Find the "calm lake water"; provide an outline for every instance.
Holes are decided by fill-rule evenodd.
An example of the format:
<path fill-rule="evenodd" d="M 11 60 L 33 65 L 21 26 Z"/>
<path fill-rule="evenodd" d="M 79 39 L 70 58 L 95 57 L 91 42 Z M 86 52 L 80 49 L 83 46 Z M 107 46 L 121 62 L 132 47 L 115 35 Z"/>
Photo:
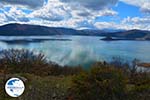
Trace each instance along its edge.
<path fill-rule="evenodd" d="M 88 65 L 94 62 L 99 61 L 105 61 L 103 60 L 109 61 L 113 58 L 111 57 L 120 57 L 125 60 L 130 61 L 131 61 L 135 58 L 136 58 L 144 62 L 150 62 L 150 41 L 103 41 L 99 39 L 103 37 L 85 36 L 47 36 L 33 37 L 35 36 L 29 37 L 2 37 L 1 35 L 0 40 L 4 40 L 23 39 L 34 39 L 32 38 L 38 39 L 42 38 L 43 39 L 70 39 L 73 41 L 52 41 L 34 42 L 19 44 L 9 44 L 4 42 L 0 42 L 0 49 L 8 49 L 13 48 L 22 49 L 22 48 L 26 49 L 33 50 L 36 52 L 40 52 L 44 53 L 47 57 L 48 59 L 61 65 L 70 65 L 74 66 L 79 65 Z"/>

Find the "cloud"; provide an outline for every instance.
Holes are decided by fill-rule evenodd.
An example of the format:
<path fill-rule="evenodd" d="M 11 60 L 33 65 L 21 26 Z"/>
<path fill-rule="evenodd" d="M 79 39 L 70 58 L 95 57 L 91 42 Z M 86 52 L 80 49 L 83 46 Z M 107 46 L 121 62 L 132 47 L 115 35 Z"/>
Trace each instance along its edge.
<path fill-rule="evenodd" d="M 113 22 L 97 22 L 93 25 L 97 28 L 100 29 L 113 29 L 120 28 L 117 26 L 120 26 Z"/>
<path fill-rule="evenodd" d="M 27 14 L 25 13 L 21 10 L 16 7 L 12 7 L 11 9 L 10 7 L 10 10 L 6 12 L 4 9 L 0 9 L 4 12 L 2 13 L 1 14 L 0 19 L 1 17 L 1 22 L 27 22 L 30 20 L 27 18 Z"/>
<path fill-rule="evenodd" d="M 110 9 L 105 9 L 101 11 L 98 12 L 100 13 L 97 13 L 99 17 L 100 16 L 115 16 L 119 13 Z"/>
<path fill-rule="evenodd" d="M 89 7 L 84 6 L 86 5 L 82 5 L 81 4 L 79 8 L 78 4 L 79 6 L 79 2 L 83 3 L 83 1 L 77 0 L 78 1 L 68 0 L 70 1 L 66 0 L 48 0 L 47 4 L 45 5 L 41 8 L 37 10 L 33 11 L 33 13 L 29 14 L 28 17 L 33 18 L 37 18 L 41 21 L 38 23 L 41 23 L 43 21 L 44 24 L 48 23 L 50 23 L 46 25 L 50 25 L 53 26 L 59 25 L 57 26 L 65 25 L 62 27 L 64 27 L 79 28 L 86 27 L 88 28 L 93 26 L 92 23 L 92 19 L 93 21 L 96 17 L 107 16 L 116 16 L 118 13 L 109 8 L 107 5 L 103 5 L 103 9 L 96 10 L 91 8 L 93 6 Z M 89 0 L 87 4 L 90 2 L 92 2 L 93 5 L 97 4 L 97 2 L 99 1 L 100 5 L 102 1 L 105 2 L 103 1 L 105 0 L 100 0 L 94 2 L 91 0 Z M 74 3 L 74 6 L 72 6 L 72 3 L 75 2 L 77 3 Z M 111 2 L 113 1 L 111 0 L 110 0 Z M 105 6 L 107 7 L 104 7 Z"/>
<path fill-rule="evenodd" d="M 0 0 L 0 3 L 4 5 L 15 5 L 26 6 L 34 9 L 37 8 L 42 7 L 45 1 L 46 0 L 37 0 L 39 1 L 35 0 Z"/>
<path fill-rule="evenodd" d="M 150 17 L 146 17 L 142 18 L 138 17 L 132 17 L 134 18 L 126 17 L 128 18 L 124 18 L 120 23 L 112 22 L 97 22 L 94 24 L 96 28 L 97 27 L 99 29 L 121 29 L 125 30 L 123 29 L 128 30 L 134 29 L 145 30 L 150 30 L 150 23 L 149 25 L 150 21 Z"/>
<path fill-rule="evenodd" d="M 136 17 L 130 18 L 132 17 L 128 17 L 126 18 L 121 22 L 125 23 L 138 24 L 150 24 L 150 17 L 143 17 L 145 18 Z"/>
<path fill-rule="evenodd" d="M 0 24 L 3 24 L 10 21 L 14 21 L 14 20 L 11 16 L 7 15 L 9 14 L 4 11 L 3 10 L 3 9 L 0 10 L 4 13 L 0 13 Z"/>
<path fill-rule="evenodd" d="M 126 17 L 128 18 L 124 18 L 122 21 L 123 24 L 128 24 L 129 28 L 129 29 L 133 28 L 136 29 L 149 30 L 150 30 L 150 17 L 136 17 L 130 18 L 132 17 Z M 131 28 L 130 27 L 131 25 Z"/>
<path fill-rule="evenodd" d="M 60 0 L 49 0 L 46 5 L 41 8 L 37 10 L 33 11 L 33 13 L 32 13 L 28 16 L 35 18 L 37 18 L 50 21 L 59 21 L 63 20 L 68 17 L 72 15 L 68 14 L 70 13 L 61 2 L 58 1 Z"/>
<path fill-rule="evenodd" d="M 150 0 L 149 3 L 142 4 L 144 5 L 141 7 L 141 11 L 147 14 L 150 14 Z"/>
<path fill-rule="evenodd" d="M 68 3 L 68 4 L 73 6 L 74 7 L 81 7 L 82 6 L 89 9 L 95 10 L 99 10 L 112 6 L 117 5 L 115 4 L 119 1 L 117 0 L 85 0 L 87 1 L 83 0 L 60 0 L 61 2 Z"/>
<path fill-rule="evenodd" d="M 0 24 L 6 20 L 6 18 L 4 14 L 2 13 L 0 13 Z"/>
<path fill-rule="evenodd" d="M 66 27 L 80 29 L 91 28 L 106 29 L 104 28 L 125 29 L 150 29 L 150 24 L 149 26 L 150 21 L 150 17 L 136 17 L 130 18 L 132 17 L 123 18 L 119 18 L 118 14 L 120 12 L 113 10 L 112 6 L 116 5 L 118 1 L 121 1 L 125 3 L 139 7 L 141 11 L 145 13 L 149 13 L 150 9 L 149 7 L 150 5 L 149 0 L 97 0 L 37 0 L 26 0 L 0 0 L 0 5 L 2 12 L 1 14 L 0 12 L 0 24 L 3 23 L 15 22 L 20 23 L 31 24 L 35 24 L 54 27 Z M 105 21 L 104 15 L 106 18 L 107 21 Z M 98 17 L 98 22 L 95 21 Z M 11 9 L 7 10 L 9 9 L 5 9 L 9 7 Z M 26 13 L 29 11 L 30 9 L 30 13 Z M 102 22 L 101 18 L 104 18 Z M 101 22 L 99 22 L 100 18 Z M 118 17 L 119 19 L 117 20 Z"/>
<path fill-rule="evenodd" d="M 149 13 L 150 15 L 150 0 L 119 0 L 125 3 L 139 7 L 140 7 L 140 10 L 145 13 Z"/>
<path fill-rule="evenodd" d="M 77 1 L 69 0 L 47 0 L 47 2 L 44 0 L 39 0 L 38 2 L 35 0 L 10 0 L 8 1 L 4 1 L 0 3 L 0 5 L 3 4 L 3 5 L 2 9 L 4 10 L 5 21 L 12 22 L 26 23 L 33 24 L 37 24 L 46 26 L 57 27 L 63 27 L 78 28 L 80 29 L 85 28 L 89 28 L 94 27 L 93 25 L 93 21 L 94 21 L 96 17 L 107 16 L 116 16 L 118 13 L 109 8 L 114 5 L 115 5 L 118 0 L 110 0 L 106 2 L 105 0 L 86 0 L 88 1 L 80 0 L 75 0 Z M 25 7 L 29 7 L 32 8 L 32 12 L 30 13 L 29 14 L 24 12 L 23 10 Z M 10 7 L 10 9 L 9 11 L 5 11 L 5 7 Z M 39 9 L 34 9 L 37 8 Z"/>

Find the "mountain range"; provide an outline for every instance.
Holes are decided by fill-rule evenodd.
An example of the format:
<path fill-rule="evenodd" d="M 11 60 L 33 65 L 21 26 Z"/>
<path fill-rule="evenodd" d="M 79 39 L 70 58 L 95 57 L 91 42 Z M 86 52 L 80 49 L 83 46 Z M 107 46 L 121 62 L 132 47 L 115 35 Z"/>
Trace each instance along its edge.
<path fill-rule="evenodd" d="M 55 27 L 49 27 L 37 25 L 20 24 L 16 23 L 11 23 L 13 24 L 8 24 L 1 26 L 0 27 L 0 36 L 40 36 L 57 35 L 75 35 L 92 36 L 106 36 L 119 38 L 124 39 L 128 39 L 145 40 L 150 40 L 150 31 L 142 30 L 135 30 L 137 29 L 131 30 L 120 30 L 116 31 L 100 30 L 95 30 L 87 29 L 81 30 L 77 30 L 69 28 Z"/>

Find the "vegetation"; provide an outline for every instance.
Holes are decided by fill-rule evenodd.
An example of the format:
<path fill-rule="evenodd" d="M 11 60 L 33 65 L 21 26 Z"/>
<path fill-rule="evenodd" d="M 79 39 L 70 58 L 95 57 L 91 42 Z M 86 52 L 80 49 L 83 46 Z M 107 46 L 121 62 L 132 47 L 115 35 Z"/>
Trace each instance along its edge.
<path fill-rule="evenodd" d="M 75 94 L 75 100 L 121 100 L 125 93 L 125 79 L 123 75 L 121 70 L 111 67 L 103 65 L 101 66 L 93 66 L 93 67 L 89 72 L 80 74 L 74 77 L 72 83 L 72 93 Z"/>
<path fill-rule="evenodd" d="M 46 57 L 42 54 L 26 50 L 17 50 L 12 49 L 8 50 L 2 50 L 0 53 L 0 100 L 149 100 L 150 94 L 150 73 L 146 72 L 140 72 L 136 70 L 136 65 L 139 61 L 135 59 L 132 64 L 128 64 L 127 62 L 123 62 L 121 58 L 117 57 L 113 58 L 113 59 L 110 63 L 104 62 L 98 62 L 94 64 L 87 70 L 81 69 L 83 68 L 79 66 L 75 67 L 67 66 L 61 66 L 53 62 L 47 61 Z M 7 79 L 12 77 L 18 77 L 22 79 L 25 83 L 26 89 L 23 95 L 18 98 L 12 98 L 7 95 L 4 91 L 4 85 Z"/>
<path fill-rule="evenodd" d="M 82 67 L 73 67 L 63 66 L 63 67 L 58 65 L 58 64 L 52 62 L 48 62 L 43 54 L 39 53 L 35 53 L 31 51 L 25 50 L 18 50 L 11 49 L 7 50 L 2 50 L 0 53 L 0 69 L 3 70 L 4 70 L 8 73 L 14 74 L 17 73 L 28 73 L 42 76 L 53 75 L 73 75 L 79 73 L 81 70 L 82 72 Z"/>

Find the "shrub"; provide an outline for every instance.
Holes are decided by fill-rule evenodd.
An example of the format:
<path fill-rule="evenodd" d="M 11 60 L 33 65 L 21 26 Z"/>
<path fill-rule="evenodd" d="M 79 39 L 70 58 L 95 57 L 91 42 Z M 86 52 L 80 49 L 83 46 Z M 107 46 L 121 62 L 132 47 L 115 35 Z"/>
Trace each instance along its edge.
<path fill-rule="evenodd" d="M 67 94 L 67 90 L 70 84 L 71 77 L 66 77 L 52 76 L 42 77 L 36 76 L 29 74 L 30 75 L 25 75 L 25 76 L 29 81 L 27 87 L 26 85 L 26 90 L 22 98 L 24 100 L 66 100 Z"/>
<path fill-rule="evenodd" d="M 104 65 L 101 64 L 101 66 L 95 66 L 88 72 L 84 72 L 79 75 L 75 76 L 72 81 L 72 85 L 70 90 L 74 99 L 77 100 L 123 100 L 122 96 L 126 95 L 125 94 L 125 88 L 124 77 L 121 70 L 111 67 Z"/>
<path fill-rule="evenodd" d="M 131 75 L 130 79 L 129 77 L 130 82 L 129 80 L 130 83 L 128 84 L 132 85 L 132 89 L 131 87 L 130 90 L 128 92 L 128 96 L 130 100 L 136 99 L 137 100 L 149 100 L 150 94 L 150 75 L 149 77 L 150 74 L 148 73 L 135 73 L 134 75 Z"/>
<path fill-rule="evenodd" d="M 8 49 L 10 50 L 2 50 L 0 53 L 0 68 L 4 69 L 5 68 L 11 72 L 12 73 L 32 72 L 31 68 L 36 67 L 47 66 L 47 64 L 46 57 L 42 54 L 41 53 L 37 54 L 36 54 L 31 51 L 22 49 L 23 50 Z"/>
<path fill-rule="evenodd" d="M 0 72 L 2 71 L 13 74 L 16 73 L 29 73 L 41 76 L 45 76 L 50 75 L 54 76 L 63 75 L 72 75 L 80 73 L 83 70 L 82 67 L 78 66 L 80 67 L 61 66 L 53 62 L 49 61 L 48 62 L 44 54 L 39 53 L 35 53 L 32 51 L 21 49 L 23 50 L 14 49 L 10 49 L 8 50 L 4 50 L 0 51 Z"/>
<path fill-rule="evenodd" d="M 65 76 L 70 75 L 76 75 L 83 71 L 83 68 L 79 66 L 75 67 L 67 66 L 60 66 L 56 64 L 51 65 L 53 64 L 49 64 L 49 74 L 54 76 L 63 75 Z"/>
<path fill-rule="evenodd" d="M 110 63 L 110 65 L 112 65 L 117 68 L 128 69 L 130 67 L 129 63 L 122 58 L 120 57 L 113 57 Z"/>
<path fill-rule="evenodd" d="M 71 77 L 69 76 L 64 77 L 60 76 L 46 76 L 42 77 L 31 74 L 21 74 L 21 76 L 18 74 L 14 75 L 9 76 L 11 77 L 19 77 L 24 78 L 27 80 L 25 81 L 24 82 L 26 87 L 24 92 L 21 96 L 17 98 L 13 98 L 7 95 L 5 91 L 0 88 L 0 100 L 66 100 L 67 96 L 68 96 L 67 91 L 70 85 Z M 0 86 L 0 87 L 5 87 L 3 85 L 1 86 L 1 83 Z M 0 79 L 1 81 L 1 77 Z"/>

